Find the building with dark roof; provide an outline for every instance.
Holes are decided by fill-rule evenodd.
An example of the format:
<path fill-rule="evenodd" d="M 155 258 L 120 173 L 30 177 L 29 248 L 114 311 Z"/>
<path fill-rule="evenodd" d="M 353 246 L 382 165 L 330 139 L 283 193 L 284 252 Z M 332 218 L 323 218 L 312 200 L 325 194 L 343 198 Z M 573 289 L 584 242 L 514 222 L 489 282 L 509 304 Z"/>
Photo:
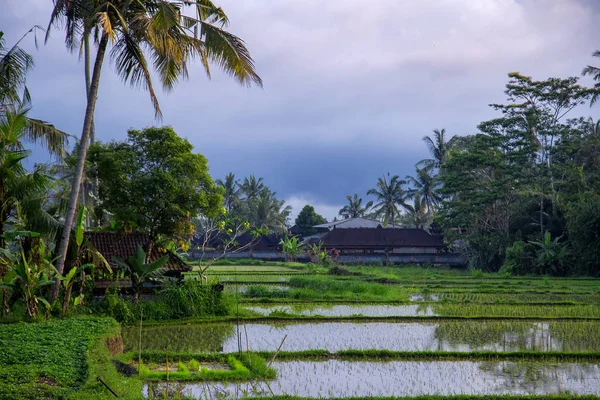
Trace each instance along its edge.
<path fill-rule="evenodd" d="M 374 228 L 382 227 L 382 222 L 375 220 L 360 217 L 356 217 L 326 223 L 314 226 L 319 232 L 323 232 L 330 231 L 334 229 L 341 229 Z M 403 228 L 402 226 L 389 224 L 386 228 Z"/>
<path fill-rule="evenodd" d="M 341 254 L 362 253 L 366 254 L 375 253 L 398 254 L 433 254 L 440 253 L 444 250 L 445 246 L 442 240 L 438 236 L 434 236 L 422 229 L 375 228 L 366 228 L 340 229 L 336 227 L 322 236 L 319 240 L 325 248 L 329 250 L 336 248 Z"/>
<path fill-rule="evenodd" d="M 136 249 L 140 246 L 147 252 L 150 246 L 151 241 L 150 236 L 144 233 L 135 232 L 129 233 L 121 232 L 89 231 L 84 235 L 93 246 L 108 262 L 112 268 L 118 268 L 115 258 L 126 260 L 138 250 Z M 178 275 L 182 272 L 191 270 L 190 266 L 183 261 L 174 253 L 166 249 L 160 249 L 156 246 L 152 246 L 149 262 L 153 262 L 168 254 L 169 258 L 164 267 L 167 270 L 166 275 Z"/>

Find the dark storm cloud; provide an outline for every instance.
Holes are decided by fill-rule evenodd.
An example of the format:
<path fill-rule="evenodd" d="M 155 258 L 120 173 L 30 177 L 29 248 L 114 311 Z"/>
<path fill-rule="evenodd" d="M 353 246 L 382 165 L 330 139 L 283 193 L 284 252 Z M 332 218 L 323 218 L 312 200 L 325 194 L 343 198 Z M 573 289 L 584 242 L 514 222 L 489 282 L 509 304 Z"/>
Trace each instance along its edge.
<path fill-rule="evenodd" d="M 208 157 L 213 176 L 220 177 L 231 170 L 240 177 L 252 174 L 263 176 L 269 186 L 298 209 L 308 202 L 315 204 L 317 209 L 331 219 L 345 201 L 345 194 L 364 194 L 384 172 L 403 176 L 414 172 L 414 163 L 428 155 L 421 139 L 433 129 L 445 127 L 450 134 L 473 134 L 478 123 L 495 115 L 486 104 L 504 101 L 503 91 L 507 73 L 515 70 L 540 80 L 552 76 L 577 76 L 585 65 L 594 62 L 590 54 L 599 47 L 598 2 L 590 0 L 376 0 L 365 7 L 363 0 L 244 1 L 218 0 L 231 18 L 230 30 L 246 40 L 266 87 L 243 89 L 215 69 L 209 82 L 199 66 L 191 71 L 190 81 L 181 83 L 172 94 L 158 94 L 164 114 L 163 122 L 191 141 L 197 150 Z M 36 68 L 28 79 L 34 101 L 34 114 L 79 137 L 84 109 L 83 65 L 64 49 L 62 32 L 55 29 L 48 44 L 35 51 L 32 39 L 24 44 L 36 57 Z M 147 94 L 124 86 L 107 62 L 103 72 L 96 114 L 97 134 L 102 140 L 123 139 L 128 128 L 140 129 L 157 123 Z M 9 44 L 19 38 L 32 24 L 47 24 L 51 0 L 3 0 L 0 24 Z"/>

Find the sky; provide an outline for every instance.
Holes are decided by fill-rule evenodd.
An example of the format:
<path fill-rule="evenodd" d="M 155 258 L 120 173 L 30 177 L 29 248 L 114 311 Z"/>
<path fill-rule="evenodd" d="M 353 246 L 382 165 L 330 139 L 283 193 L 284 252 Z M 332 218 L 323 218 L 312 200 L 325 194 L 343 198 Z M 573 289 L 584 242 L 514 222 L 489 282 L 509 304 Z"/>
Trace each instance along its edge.
<path fill-rule="evenodd" d="M 190 80 L 182 82 L 170 93 L 158 91 L 164 120 L 156 121 L 148 93 L 125 86 L 107 63 L 103 70 L 95 117 L 98 140 L 123 140 L 129 128 L 141 129 L 153 125 L 170 125 L 193 144 L 196 152 L 206 155 L 214 179 L 233 171 L 239 178 L 253 174 L 264 178 L 265 183 L 294 209 L 293 218 L 306 203 L 330 220 L 346 202 L 345 196 L 357 193 L 366 199 L 366 191 L 376 185 L 377 178 L 388 173 L 402 177 L 414 173 L 414 163 L 429 156 L 421 137 L 444 127 L 450 136 L 476 133 L 477 123 L 498 116 L 487 104 L 503 102 L 508 73 L 514 71 L 536 78 L 579 76 L 586 64 L 600 65 L 590 54 L 600 47 L 599 3 L 594 0 L 370 0 L 214 0 L 230 16 L 230 31 L 245 40 L 265 87 L 242 88 L 215 67 L 209 80 L 198 62 L 190 70 Z M 35 57 L 36 66 L 27 78 L 34 105 L 31 116 L 48 121 L 76 136 L 80 137 L 85 105 L 83 63 L 65 49 L 63 31 L 54 27 L 47 44 L 36 50 L 32 36 L 21 45 Z M 50 0 L 1 0 L 0 27 L 9 46 L 16 41 L 34 24 L 47 25 L 52 5 Z M 598 115 L 597 107 L 583 109 L 586 116 Z M 35 161 L 44 156 L 35 151 Z"/>

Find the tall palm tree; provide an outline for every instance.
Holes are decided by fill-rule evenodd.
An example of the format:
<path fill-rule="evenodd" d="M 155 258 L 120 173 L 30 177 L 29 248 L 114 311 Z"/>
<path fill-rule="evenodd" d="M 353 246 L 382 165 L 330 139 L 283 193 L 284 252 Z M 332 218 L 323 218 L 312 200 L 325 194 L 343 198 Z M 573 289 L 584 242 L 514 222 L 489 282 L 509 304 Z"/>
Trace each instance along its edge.
<path fill-rule="evenodd" d="M 400 214 L 398 206 L 404 206 L 405 204 L 406 194 L 401 186 L 407 182 L 401 180 L 396 174 L 388 181 L 385 176 L 378 179 L 377 187 L 368 191 L 367 194 L 376 196 L 378 202 L 373 205 L 375 215 L 381 218 L 384 226 L 395 223 L 395 221 Z"/>
<path fill-rule="evenodd" d="M 424 141 L 432 157 L 431 159 L 426 159 L 419 161 L 418 165 L 422 165 L 426 167 L 439 168 L 443 165 L 447 158 L 449 149 L 451 148 L 455 141 L 455 137 L 453 137 L 447 142 L 445 136 L 446 132 L 444 128 L 440 130 L 436 129 L 433 130 L 434 133 L 433 138 L 429 136 L 424 136 L 422 140 Z"/>
<path fill-rule="evenodd" d="M 229 173 L 225 176 L 225 180 L 217 179 L 216 184 L 222 187 L 224 190 L 223 200 L 227 211 L 231 211 L 233 207 L 239 200 L 240 189 L 239 188 L 239 182 L 235 178 L 234 173 Z"/>
<path fill-rule="evenodd" d="M 63 234 L 58 250 L 57 269 L 62 275 L 70 236 L 72 230 L 91 130 L 103 63 L 110 44 L 112 48 L 108 54 L 118 75 L 133 86 L 146 88 L 149 93 L 157 118 L 162 115 L 151 77 L 147 55 L 148 53 L 162 85 L 167 90 L 172 90 L 179 80 L 188 77 L 188 61 L 198 57 L 206 72 L 210 76 L 209 62 L 213 62 L 241 84 L 248 86 L 252 83 L 262 85 L 249 52 L 242 40 L 223 29 L 227 26 L 228 20 L 222 9 L 217 7 L 209 0 L 188 0 L 182 1 L 160 0 L 54 0 L 54 6 L 50 19 L 46 41 L 52 25 L 63 25 L 66 31 L 65 41 L 67 48 L 73 51 L 79 48 L 82 38 L 89 34 L 97 40 L 97 48 L 87 96 L 87 104 L 80 142 L 77 166 L 68 205 Z M 195 18 L 185 16 L 182 11 L 183 4 L 195 6 L 197 13 Z M 59 287 L 55 286 L 52 297 L 56 298 Z"/>
<path fill-rule="evenodd" d="M 420 203 L 427 208 L 427 213 L 431 213 L 433 209 L 438 206 L 442 198 L 437 191 L 441 185 L 437 176 L 432 174 L 433 167 L 426 167 L 422 168 L 416 167 L 416 176 L 408 176 L 405 178 L 408 184 L 412 186 L 407 192 L 408 197 L 417 199 L 418 197 Z"/>
<path fill-rule="evenodd" d="M 367 202 L 364 207 L 362 205 L 363 199 L 358 197 L 358 194 L 354 194 L 353 196 L 347 195 L 348 204 L 339 210 L 339 215 L 345 219 L 363 217 L 368 214 L 369 211 L 373 204 L 372 201 Z"/>
<path fill-rule="evenodd" d="M 244 178 L 243 182 L 240 186 L 240 190 L 246 197 L 246 199 L 250 200 L 258 198 L 259 196 L 266 188 L 263 181 L 263 178 L 256 178 L 253 174 L 248 177 Z"/>

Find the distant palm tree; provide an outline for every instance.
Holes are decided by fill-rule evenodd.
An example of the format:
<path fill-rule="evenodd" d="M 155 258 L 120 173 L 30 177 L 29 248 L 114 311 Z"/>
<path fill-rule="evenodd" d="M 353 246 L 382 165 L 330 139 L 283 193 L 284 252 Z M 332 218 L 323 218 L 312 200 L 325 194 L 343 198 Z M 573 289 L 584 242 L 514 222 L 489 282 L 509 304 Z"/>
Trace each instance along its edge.
<path fill-rule="evenodd" d="M 348 204 L 339 210 L 339 215 L 346 219 L 353 218 L 363 217 L 368 214 L 370 208 L 372 207 L 373 203 L 372 201 L 367 202 L 364 207 L 362 205 L 363 199 L 358 197 L 358 194 L 354 194 L 353 196 L 347 195 Z"/>
<path fill-rule="evenodd" d="M 223 198 L 225 206 L 227 211 L 231 211 L 234 206 L 239 200 L 239 196 L 240 192 L 239 183 L 235 178 L 234 173 L 228 173 L 225 177 L 225 181 L 218 179 L 216 180 L 216 184 L 224 188 L 224 193 Z"/>
<path fill-rule="evenodd" d="M 400 214 L 397 205 L 404 206 L 406 195 L 402 187 L 406 182 L 401 180 L 396 174 L 388 182 L 385 176 L 378 179 L 377 188 L 371 189 L 366 194 L 376 196 L 378 203 L 373 204 L 375 215 L 381 218 L 384 226 L 390 224 L 394 224 L 396 219 Z"/>
<path fill-rule="evenodd" d="M 291 206 L 285 205 L 285 201 L 276 199 L 276 194 L 267 189 L 261 191 L 252 205 L 252 209 L 253 225 L 257 228 L 265 228 L 271 231 L 279 233 L 284 233 L 287 231 L 286 227 L 289 216 L 292 210 Z"/>
<path fill-rule="evenodd" d="M 439 168 L 443 165 L 447 158 L 449 150 L 455 142 L 455 138 L 454 137 L 447 141 L 445 137 L 446 132 L 444 128 L 440 130 L 436 129 L 435 128 L 433 138 L 429 136 L 424 136 L 422 140 L 424 141 L 432 157 L 431 159 L 425 159 L 418 162 L 417 165 L 421 165 L 425 167 Z"/>
<path fill-rule="evenodd" d="M 438 177 L 432 174 L 433 167 L 426 167 L 422 168 L 416 167 L 416 176 L 406 176 L 407 183 L 411 184 L 413 186 L 407 191 L 408 197 L 417 199 L 418 197 L 420 203 L 427 208 L 427 212 L 430 213 L 437 207 L 442 199 L 441 195 L 438 194 L 437 190 L 441 186 Z"/>
<path fill-rule="evenodd" d="M 266 188 L 263 181 L 263 178 L 256 178 L 253 174 L 248 177 L 244 178 L 243 182 L 240 186 L 240 191 L 245 195 L 248 200 L 256 199 Z"/>
<path fill-rule="evenodd" d="M 157 117 L 162 116 L 152 81 L 147 54 L 165 89 L 172 90 L 178 81 L 188 77 L 188 62 L 197 57 L 210 77 L 210 61 L 214 63 L 240 83 L 247 86 L 254 83 L 260 86 L 262 82 L 255 70 L 253 61 L 247 48 L 241 39 L 223 29 L 228 23 L 227 17 L 221 8 L 217 7 L 209 0 L 188 0 L 184 1 L 156 0 L 125 1 L 121 0 L 55 0 L 46 39 L 52 25 L 60 25 L 66 29 L 65 43 L 68 49 L 74 51 L 80 48 L 80 44 L 91 31 L 98 40 L 96 55 L 87 93 L 87 102 L 78 155 L 78 162 L 66 214 L 63 235 L 57 253 L 56 269 L 62 274 L 75 215 L 92 126 L 102 67 L 106 54 L 111 59 L 118 74 L 126 82 L 136 87 L 141 87 L 148 90 Z M 197 8 L 196 18 L 185 16 L 182 11 L 184 4 Z M 51 298 L 56 298 L 59 286 L 54 286 Z"/>
<path fill-rule="evenodd" d="M 582 74 L 583 76 L 590 75 L 597 82 L 595 85 L 595 89 L 600 88 L 600 67 L 597 67 L 589 65 L 583 69 Z M 596 90 L 592 96 L 590 102 L 590 106 L 594 104 L 597 100 L 600 93 Z M 596 50 L 591 56 L 600 58 L 600 50 Z"/>
<path fill-rule="evenodd" d="M 425 204 L 422 203 L 420 196 L 415 196 L 412 204 L 406 204 L 405 208 L 407 212 L 404 219 L 403 224 L 409 227 L 419 228 L 423 229 L 425 225 L 429 222 L 430 217 L 430 213 L 426 209 Z"/>

